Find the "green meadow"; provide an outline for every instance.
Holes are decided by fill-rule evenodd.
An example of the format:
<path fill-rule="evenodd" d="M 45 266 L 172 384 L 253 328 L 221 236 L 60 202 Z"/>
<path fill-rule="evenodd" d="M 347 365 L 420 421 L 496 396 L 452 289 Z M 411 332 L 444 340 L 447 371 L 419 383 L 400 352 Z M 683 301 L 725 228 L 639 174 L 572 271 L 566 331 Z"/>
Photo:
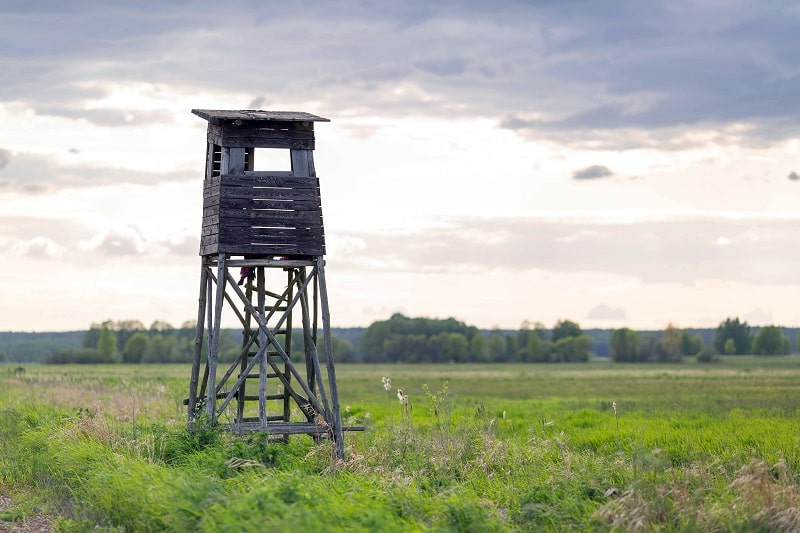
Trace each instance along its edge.
<path fill-rule="evenodd" d="M 329 442 L 296 435 L 286 444 L 269 442 L 263 434 L 236 436 L 208 425 L 187 433 L 183 401 L 187 394 L 190 367 L 181 365 L 28 366 L 20 373 L 13 365 L 0 366 L 0 493 L 14 499 L 15 509 L 0 513 L 0 530 L 34 512 L 46 512 L 62 531 L 790 531 L 800 529 L 800 358 L 735 357 L 716 364 L 614 365 L 605 362 L 565 365 L 337 365 L 337 373 L 344 425 L 364 425 L 365 432 L 346 432 L 346 459 L 334 462 Z M 409 396 L 407 408 L 398 401 L 397 388 Z M 386 391 L 381 378 L 391 379 L 391 390 Z"/>

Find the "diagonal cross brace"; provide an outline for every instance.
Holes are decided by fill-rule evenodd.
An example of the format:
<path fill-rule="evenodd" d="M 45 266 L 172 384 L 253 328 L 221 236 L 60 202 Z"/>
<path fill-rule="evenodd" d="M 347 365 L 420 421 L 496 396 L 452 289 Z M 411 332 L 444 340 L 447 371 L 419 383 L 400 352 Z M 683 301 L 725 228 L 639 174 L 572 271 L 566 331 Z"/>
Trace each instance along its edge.
<path fill-rule="evenodd" d="M 232 287 L 246 308 L 256 320 L 258 327 L 267 337 L 268 341 L 267 345 L 272 344 L 289 369 L 292 374 L 308 396 L 309 400 L 318 412 L 325 412 L 314 393 L 309 388 L 286 352 L 277 340 L 268 326 L 257 319 L 258 313 L 246 296 L 238 286 L 235 280 L 230 273 L 226 270 L 225 275 L 229 285 Z M 276 325 L 276 329 L 280 326 L 287 316 L 288 311 L 295 305 L 299 298 L 300 292 L 298 293 Z M 248 371 L 242 374 L 234 388 L 238 388 L 246 375 L 252 367 L 258 358 L 254 358 L 248 366 Z M 308 281 L 307 279 L 304 285 L 307 285 Z M 232 399 L 232 394 L 228 396 Z M 229 401 L 227 399 L 225 406 Z"/>

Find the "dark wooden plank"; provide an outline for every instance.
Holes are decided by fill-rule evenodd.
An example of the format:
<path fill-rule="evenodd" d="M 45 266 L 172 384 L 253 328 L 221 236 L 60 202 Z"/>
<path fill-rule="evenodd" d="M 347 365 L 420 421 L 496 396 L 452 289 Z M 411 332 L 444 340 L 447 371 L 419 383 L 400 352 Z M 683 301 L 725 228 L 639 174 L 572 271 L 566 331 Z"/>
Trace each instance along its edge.
<path fill-rule="evenodd" d="M 298 241 L 305 241 L 320 240 L 324 238 L 323 228 L 317 228 L 250 228 L 250 234 L 253 239 L 274 238 L 281 238 L 294 239 Z"/>
<path fill-rule="evenodd" d="M 291 152 L 291 159 L 292 171 L 295 176 L 313 176 L 313 172 L 311 172 L 312 164 L 312 153 L 310 150 L 294 149 Z"/>
<path fill-rule="evenodd" d="M 208 252 L 211 254 L 216 253 L 221 253 L 241 255 L 257 255 L 280 256 L 297 257 L 320 256 L 325 255 L 325 251 L 324 247 L 316 246 L 294 246 L 288 245 L 284 246 L 274 245 L 270 246 L 266 245 L 250 244 L 231 244 L 219 243 L 214 252 Z"/>
<path fill-rule="evenodd" d="M 323 222 L 319 212 L 307 212 L 299 211 L 295 212 L 261 211 L 252 211 L 250 212 L 245 212 L 241 215 L 226 213 L 221 214 L 220 225 L 224 227 L 229 225 L 234 226 L 242 225 L 241 222 L 245 221 L 249 221 L 251 226 L 262 226 L 266 227 L 275 226 L 291 226 L 314 227 L 321 227 Z"/>
<path fill-rule="evenodd" d="M 292 125 L 287 129 L 284 123 L 256 123 L 237 126 L 222 126 L 210 124 L 207 134 L 207 142 L 224 147 L 253 148 L 302 149 L 313 150 L 315 146 L 313 127 L 305 128 L 300 128 L 296 125 Z"/>
<path fill-rule="evenodd" d="M 213 225 L 203 226 L 201 230 L 201 236 L 218 235 L 219 233 L 219 226 L 215 224 L 216 225 Z"/>
<path fill-rule="evenodd" d="M 292 227 L 278 228 L 266 228 L 246 226 L 230 226 L 223 228 L 222 232 L 226 235 L 232 235 L 238 232 L 250 231 L 249 235 L 257 238 L 268 235 L 275 237 L 288 237 L 299 240 L 320 239 L 324 239 L 324 231 L 322 227 L 312 228 L 307 227 L 297 228 Z M 218 235 L 221 233 L 218 225 L 210 225 L 202 228 L 201 236 L 207 236 Z"/>
<path fill-rule="evenodd" d="M 304 211 L 310 211 L 321 212 L 321 207 L 318 201 L 291 200 L 283 199 L 253 199 L 253 208 L 257 210 L 276 209 L 281 210 Z"/>
<path fill-rule="evenodd" d="M 222 214 L 232 211 L 234 212 L 242 210 L 248 211 L 258 209 L 302 210 L 319 209 L 319 203 L 298 201 L 290 198 L 269 198 L 265 197 L 259 198 L 249 198 L 251 197 L 240 198 L 234 197 L 220 198 L 216 205 L 221 205 Z M 297 209 L 293 209 L 292 204 L 297 204 Z M 204 205 L 215 205 L 212 201 L 208 204 L 204 203 Z M 309 205 L 313 207 L 304 207 Z"/>
<path fill-rule="evenodd" d="M 201 245 L 200 251 L 199 255 L 203 256 L 212 255 L 217 255 L 219 252 L 218 242 L 206 245 Z"/>
<path fill-rule="evenodd" d="M 298 176 L 294 176 L 287 173 L 282 175 L 274 172 L 264 172 L 254 171 L 252 172 L 245 172 L 243 176 L 222 176 L 222 183 L 226 186 L 267 187 L 280 187 L 296 189 L 319 189 L 319 177 Z"/>
<path fill-rule="evenodd" d="M 324 245 L 324 239 L 319 237 L 297 238 L 290 236 L 254 236 L 247 234 L 230 234 L 226 232 L 218 235 L 210 235 L 201 237 L 201 244 L 205 245 L 211 244 L 216 240 L 219 244 L 232 245 L 240 244 L 249 245 L 274 246 L 301 246 L 320 247 Z"/>
<path fill-rule="evenodd" d="M 232 188 L 223 186 L 220 192 L 220 196 L 224 201 L 238 199 L 246 200 L 251 199 L 276 199 L 315 201 L 318 205 L 321 202 L 319 192 L 313 189 L 298 190 L 294 189 L 272 188 L 252 188 L 238 187 Z"/>
<path fill-rule="evenodd" d="M 284 246 L 295 245 L 318 247 L 324 246 L 324 237 L 317 235 L 304 235 L 300 236 L 282 235 L 251 235 L 245 232 L 226 232 L 201 236 L 201 246 L 207 246 L 216 243 L 228 245 L 234 245 L 238 244 L 249 245 L 259 245 L 263 246 L 276 245 Z"/>
<path fill-rule="evenodd" d="M 203 227 L 212 226 L 218 226 L 219 224 L 219 215 L 210 215 L 202 218 L 202 225 Z"/>
<path fill-rule="evenodd" d="M 218 240 L 223 243 L 235 243 L 240 242 L 252 244 L 267 245 L 310 245 L 321 244 L 322 240 L 318 236 L 308 237 L 307 236 L 299 237 L 292 235 L 282 236 L 284 235 L 272 235 L 268 233 L 258 234 L 224 232 L 220 234 Z M 208 235 L 209 240 L 213 240 L 214 235 Z"/>
<path fill-rule="evenodd" d="M 223 146 L 222 151 L 222 159 L 221 174 L 226 175 L 243 175 L 245 168 L 245 148 L 241 147 L 229 147 Z"/>
<path fill-rule="evenodd" d="M 240 226 L 245 225 L 261 226 L 280 225 L 322 226 L 322 215 L 320 209 L 302 210 L 283 210 L 265 209 L 261 210 L 251 209 L 222 209 L 216 205 L 204 206 L 203 212 L 204 226 L 214 223 L 210 217 L 219 216 L 219 224 L 224 225 Z M 204 223 L 208 218 L 208 224 Z"/>

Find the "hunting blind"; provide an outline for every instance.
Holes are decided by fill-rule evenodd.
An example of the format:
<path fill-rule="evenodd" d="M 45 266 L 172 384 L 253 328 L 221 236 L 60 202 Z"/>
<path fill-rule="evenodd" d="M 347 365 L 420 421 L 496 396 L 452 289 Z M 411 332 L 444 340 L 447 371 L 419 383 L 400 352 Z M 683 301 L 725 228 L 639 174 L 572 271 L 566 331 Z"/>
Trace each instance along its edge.
<path fill-rule="evenodd" d="M 342 426 L 331 342 L 330 321 L 325 274 L 325 243 L 319 184 L 313 160 L 315 122 L 329 122 L 324 118 L 303 112 L 211 110 L 196 109 L 191 112 L 208 121 L 200 252 L 201 264 L 198 316 L 188 401 L 188 424 L 191 429 L 199 415 L 226 425 L 232 431 L 240 433 L 260 431 L 285 441 L 291 434 L 308 434 L 317 439 L 326 437 L 333 440 L 336 457 L 344 457 L 343 431 L 363 428 Z M 222 315 L 234 315 L 242 328 L 241 347 L 221 353 Z M 276 152 L 285 156 L 289 170 L 254 170 L 261 152 Z"/>

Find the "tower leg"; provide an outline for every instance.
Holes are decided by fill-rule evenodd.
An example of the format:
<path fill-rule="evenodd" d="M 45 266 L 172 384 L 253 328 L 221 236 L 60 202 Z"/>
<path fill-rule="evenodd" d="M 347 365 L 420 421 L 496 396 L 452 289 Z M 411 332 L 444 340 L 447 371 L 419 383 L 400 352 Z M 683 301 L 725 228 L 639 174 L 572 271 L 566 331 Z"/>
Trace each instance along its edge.
<path fill-rule="evenodd" d="M 198 390 L 199 371 L 202 355 L 202 343 L 204 331 L 204 323 L 206 302 L 207 286 L 208 279 L 206 266 L 203 261 L 201 268 L 200 287 L 198 302 L 198 313 L 196 325 L 196 329 L 188 400 L 187 417 L 188 424 L 191 429 L 193 425 L 196 414 Z"/>
<path fill-rule="evenodd" d="M 225 288 L 227 275 L 226 266 L 226 254 L 219 254 L 218 259 L 218 273 L 217 273 L 213 329 L 213 334 L 210 340 L 207 360 L 208 378 L 206 404 L 206 412 L 212 422 L 216 420 L 216 372 L 222 311 L 224 300 Z M 209 324 L 210 329 L 213 324 Z"/>
<path fill-rule="evenodd" d="M 344 460 L 344 444 L 343 431 L 340 412 L 340 407 L 337 389 L 330 328 L 330 315 L 327 294 L 326 282 L 324 270 L 324 259 L 320 255 L 317 259 L 318 278 L 320 289 L 320 298 L 322 311 L 323 333 L 323 343 L 330 389 L 332 408 L 332 420 L 328 422 L 333 426 L 334 449 L 335 457 L 340 460 Z"/>

